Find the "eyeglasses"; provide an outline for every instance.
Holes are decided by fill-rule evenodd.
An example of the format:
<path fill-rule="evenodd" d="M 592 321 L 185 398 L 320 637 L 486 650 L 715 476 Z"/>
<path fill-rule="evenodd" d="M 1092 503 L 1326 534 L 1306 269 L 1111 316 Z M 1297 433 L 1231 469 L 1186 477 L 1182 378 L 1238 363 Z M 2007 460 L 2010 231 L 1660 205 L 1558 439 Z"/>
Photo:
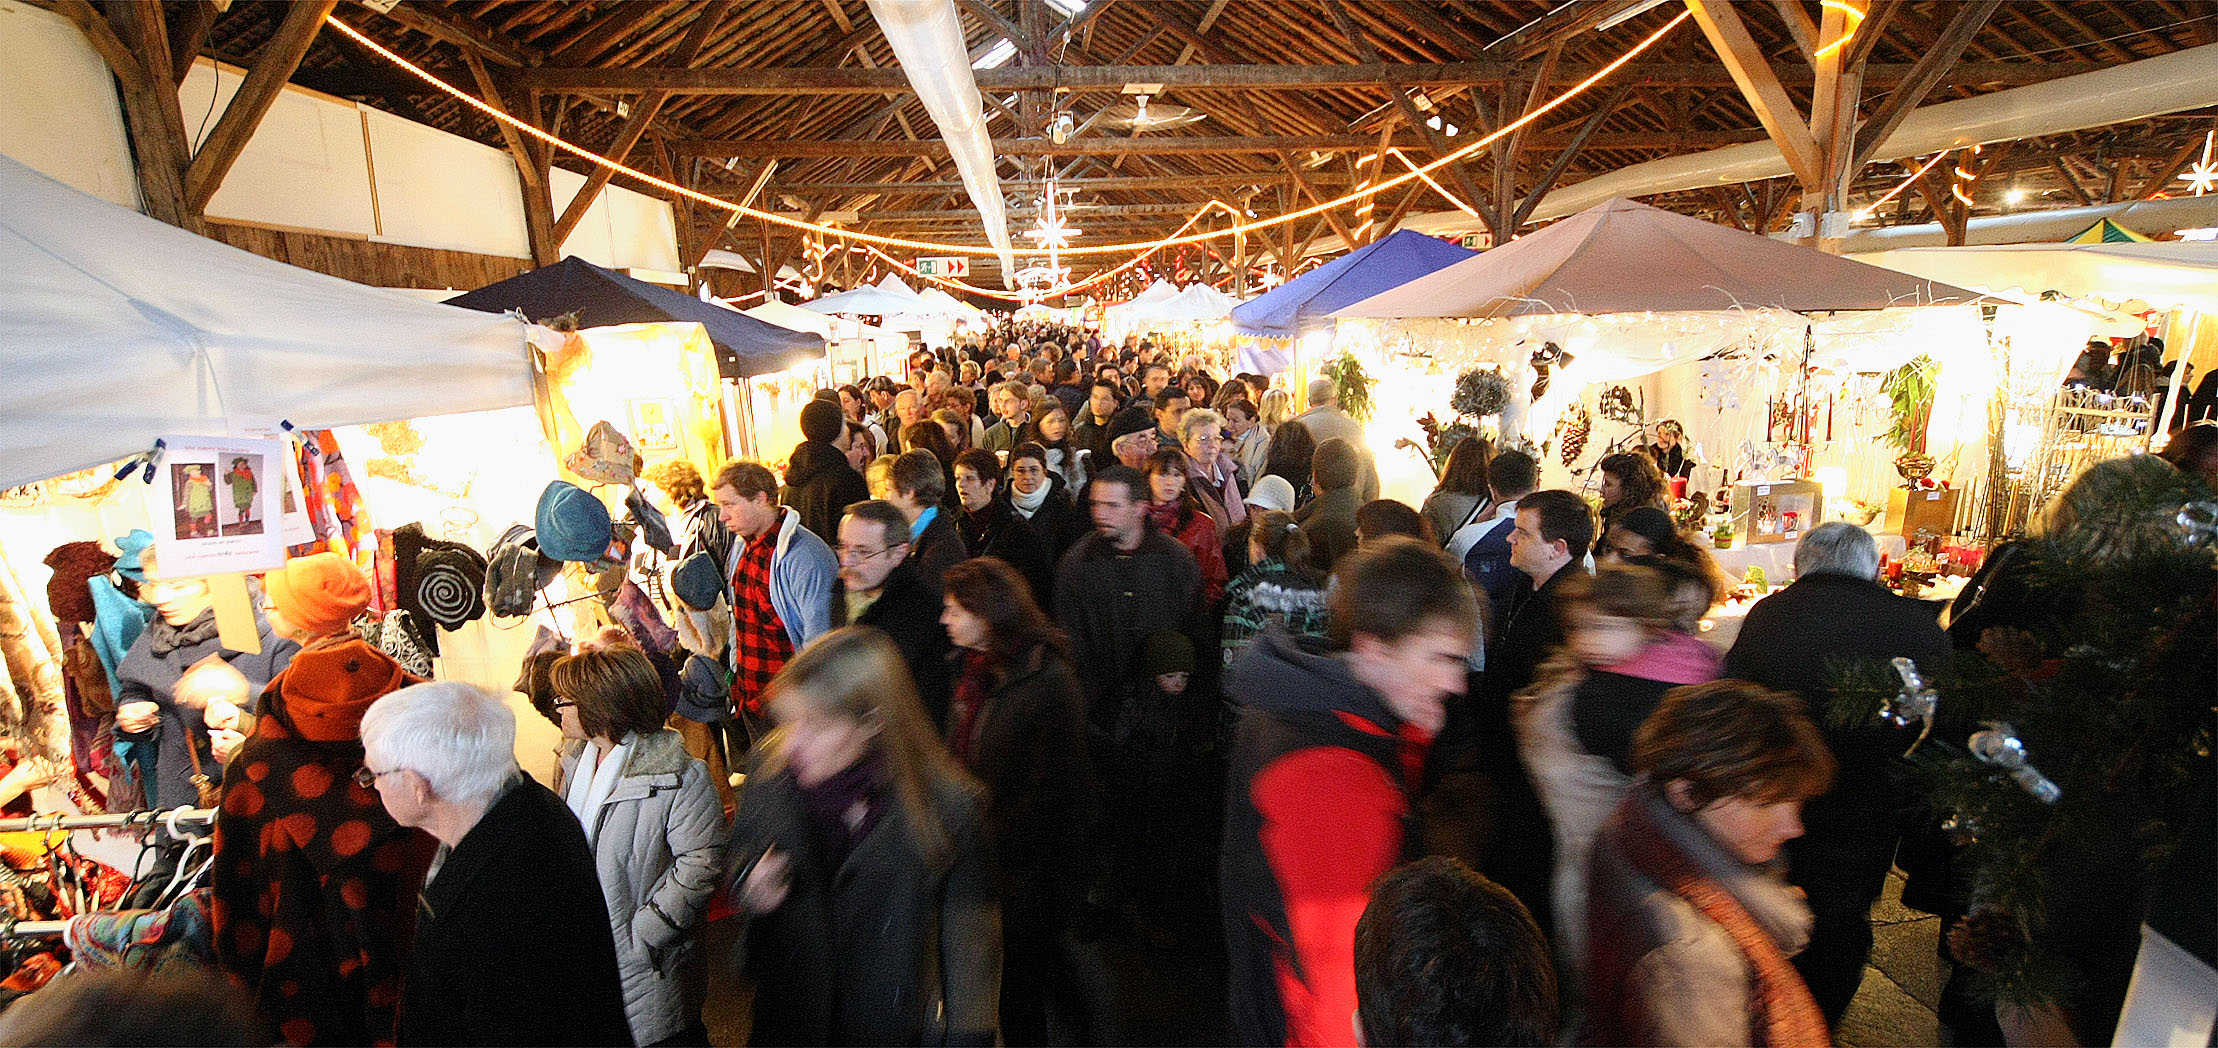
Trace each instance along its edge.
<path fill-rule="evenodd" d="M 404 769 L 391 769 L 384 771 L 375 771 L 366 765 L 358 768 L 352 775 L 352 780 L 356 785 L 366 789 L 373 789 L 378 779 L 386 775 L 391 774 Z"/>
<path fill-rule="evenodd" d="M 896 544 L 873 550 L 867 550 L 863 548 L 843 545 L 835 548 L 835 552 L 839 560 L 845 561 L 851 558 L 859 562 L 867 562 L 900 547 L 905 544 Z"/>

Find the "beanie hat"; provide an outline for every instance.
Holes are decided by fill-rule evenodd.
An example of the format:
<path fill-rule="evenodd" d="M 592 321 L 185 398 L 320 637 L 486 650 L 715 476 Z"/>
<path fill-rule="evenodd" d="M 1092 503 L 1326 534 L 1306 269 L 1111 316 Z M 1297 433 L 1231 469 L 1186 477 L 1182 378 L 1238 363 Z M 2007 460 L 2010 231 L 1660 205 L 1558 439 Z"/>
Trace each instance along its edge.
<path fill-rule="evenodd" d="M 580 447 L 564 458 L 565 467 L 582 478 L 601 484 L 632 484 L 641 464 L 630 440 L 606 420 L 596 422 L 586 434 Z"/>
<path fill-rule="evenodd" d="M 396 606 L 406 612 L 430 654 L 438 655 L 437 627 L 453 630 L 483 615 L 486 560 L 468 545 L 429 537 L 420 523 L 413 522 L 392 531 Z"/>
<path fill-rule="evenodd" d="M 1154 430 L 1157 423 L 1146 409 L 1138 407 L 1129 407 L 1119 412 L 1110 419 L 1108 430 L 1109 440 L 1112 445 L 1118 439 L 1131 434 Z"/>
<path fill-rule="evenodd" d="M 361 718 L 375 699 L 421 680 L 405 671 L 397 661 L 358 637 L 350 637 L 338 643 L 313 645 L 296 653 L 277 683 L 285 717 L 303 738 L 317 742 L 336 742 L 359 738 Z M 346 563 L 335 554 L 324 553 L 292 561 L 288 567 L 326 556 Z"/>
<path fill-rule="evenodd" d="M 1170 673 L 1193 673 L 1195 668 L 1195 656 L 1193 644 L 1185 634 L 1169 630 L 1158 630 L 1143 638 L 1140 656 L 1143 672 L 1150 678 Z"/>
<path fill-rule="evenodd" d="M 535 510 L 535 529 L 541 553 L 556 560 L 591 564 L 602 559 L 613 537 L 612 520 L 607 508 L 598 498 L 573 484 L 558 480 L 550 483 L 543 491 Z"/>
<path fill-rule="evenodd" d="M 690 555 L 678 562 L 671 572 L 671 591 L 686 607 L 696 610 L 705 610 L 712 606 L 725 589 L 720 570 L 711 554 L 701 551 Z"/>
<path fill-rule="evenodd" d="M 829 443 L 837 439 L 844 425 L 844 418 L 836 402 L 813 399 L 801 407 L 799 415 L 799 427 L 805 439 L 811 441 Z"/>
<path fill-rule="evenodd" d="M 686 659 L 680 675 L 680 690 L 673 713 L 699 723 L 716 723 L 728 716 L 730 708 L 729 681 L 724 668 L 718 660 L 696 652 Z"/>
<path fill-rule="evenodd" d="M 1295 493 L 1291 483 L 1284 478 L 1276 475 L 1267 475 L 1257 481 L 1244 500 L 1248 506 L 1260 510 L 1292 511 L 1295 503 Z"/>
<path fill-rule="evenodd" d="M 357 565 L 335 553 L 326 552 L 290 559 L 283 567 L 266 573 L 263 586 L 275 610 L 295 626 L 315 636 L 327 636 L 345 632 L 351 622 L 367 608 L 372 595 L 367 580 Z"/>
<path fill-rule="evenodd" d="M 524 694 L 533 709 L 559 728 L 562 720 L 554 707 L 555 697 L 551 679 L 551 670 L 554 662 L 565 656 L 565 652 L 550 650 L 537 652 L 526 657 L 520 669 L 519 675 L 511 690 Z"/>
<path fill-rule="evenodd" d="M 154 542 L 153 534 L 144 529 L 134 529 L 128 533 L 115 539 L 115 545 L 119 552 L 114 568 L 118 573 L 135 582 L 145 582 L 145 576 L 142 564 L 142 555 Z"/>
<path fill-rule="evenodd" d="M 532 527 L 518 524 L 508 528 L 494 544 L 489 554 L 484 587 L 487 605 L 494 615 L 509 617 L 529 614 L 533 609 L 536 593 L 552 583 L 561 571 L 561 563 L 541 555 Z"/>
<path fill-rule="evenodd" d="M 53 572 L 46 589 L 50 610 L 57 622 L 67 624 L 94 622 L 97 614 L 89 584 L 91 578 L 107 574 L 118 559 L 92 540 L 64 543 L 51 551 L 43 561 Z"/>

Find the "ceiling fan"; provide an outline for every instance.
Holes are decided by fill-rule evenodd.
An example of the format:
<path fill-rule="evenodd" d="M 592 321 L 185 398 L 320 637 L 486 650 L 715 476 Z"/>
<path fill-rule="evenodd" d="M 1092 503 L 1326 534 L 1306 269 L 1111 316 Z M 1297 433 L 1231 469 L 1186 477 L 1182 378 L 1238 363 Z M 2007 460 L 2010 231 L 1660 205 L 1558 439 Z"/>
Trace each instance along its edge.
<path fill-rule="evenodd" d="M 1164 103 L 1151 104 L 1151 95 L 1146 93 L 1132 95 L 1132 100 L 1111 105 L 1099 112 L 1089 123 L 1104 123 L 1140 131 L 1150 131 L 1185 126 L 1206 119 L 1207 115 L 1187 106 Z"/>

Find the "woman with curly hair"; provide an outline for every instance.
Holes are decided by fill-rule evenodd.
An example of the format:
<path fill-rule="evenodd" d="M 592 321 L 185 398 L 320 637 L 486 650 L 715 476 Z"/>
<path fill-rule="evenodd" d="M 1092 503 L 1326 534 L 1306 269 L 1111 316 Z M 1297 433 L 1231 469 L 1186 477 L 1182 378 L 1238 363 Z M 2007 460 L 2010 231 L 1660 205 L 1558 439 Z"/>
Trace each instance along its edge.
<path fill-rule="evenodd" d="M 1648 505 L 1669 514 L 1670 498 L 1666 480 L 1653 459 L 1640 452 L 1622 452 L 1604 457 L 1598 465 L 1601 475 L 1601 522 L 1605 531 L 1625 514 L 1636 508 Z"/>

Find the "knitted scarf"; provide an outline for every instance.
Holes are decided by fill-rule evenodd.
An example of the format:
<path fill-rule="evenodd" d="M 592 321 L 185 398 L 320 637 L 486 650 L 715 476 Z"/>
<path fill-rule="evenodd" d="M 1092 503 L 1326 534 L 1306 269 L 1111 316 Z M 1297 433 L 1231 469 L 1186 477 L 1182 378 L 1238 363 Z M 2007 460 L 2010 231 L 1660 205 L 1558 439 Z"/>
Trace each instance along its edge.
<path fill-rule="evenodd" d="M 1731 892 L 1675 846 L 1662 828 L 1654 824 L 1638 796 L 1632 796 L 1618 809 L 1625 831 L 1626 854 L 1633 866 L 1721 927 L 1748 961 L 1754 976 L 1750 1002 L 1753 1044 L 1770 1047 L 1831 1045 L 1828 1026 L 1810 991 L 1785 954 Z"/>
<path fill-rule="evenodd" d="M 1034 492 L 1028 495 L 1018 490 L 1012 485 L 1008 492 L 1012 507 L 1028 521 L 1045 504 L 1053 488 L 1052 483 L 1043 482 Z"/>

